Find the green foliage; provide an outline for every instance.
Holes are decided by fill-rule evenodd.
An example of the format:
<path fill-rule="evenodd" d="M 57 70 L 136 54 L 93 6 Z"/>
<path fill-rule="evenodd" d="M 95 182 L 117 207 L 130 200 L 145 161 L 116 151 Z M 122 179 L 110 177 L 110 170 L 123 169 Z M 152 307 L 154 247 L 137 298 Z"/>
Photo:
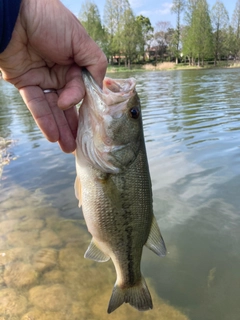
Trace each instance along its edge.
<path fill-rule="evenodd" d="M 79 18 L 83 26 L 86 30 L 91 38 L 103 49 L 104 49 L 105 39 L 106 38 L 105 31 L 102 26 L 101 21 L 101 19 L 97 5 L 93 2 L 86 0 L 82 5 L 79 16 Z"/>
<path fill-rule="evenodd" d="M 211 57 L 213 52 L 212 29 L 208 6 L 206 0 L 198 0 L 193 3 L 193 1 L 189 1 L 189 13 L 192 13 L 187 16 L 189 25 L 187 27 L 184 32 L 183 41 L 183 53 L 189 56 L 193 61 L 197 59 L 198 61 L 198 65 L 203 64 L 204 59 Z"/>
<path fill-rule="evenodd" d="M 231 50 L 233 53 L 233 55 L 238 56 L 240 51 L 240 0 L 237 0 L 234 12 L 233 13 L 232 20 L 232 24 L 231 22 L 234 37 L 234 41 L 235 43 L 231 49 Z"/>
<path fill-rule="evenodd" d="M 181 30 L 181 26 L 180 21 L 181 13 L 184 9 L 185 4 L 185 0 L 173 0 L 173 7 L 172 5 L 171 11 L 177 15 L 176 28 L 174 31 L 173 39 L 172 44 L 174 54 L 176 58 L 176 63 L 178 63 L 178 58 L 180 54 L 180 48 Z"/>
<path fill-rule="evenodd" d="M 227 58 L 231 56 L 236 57 L 240 56 L 240 0 L 236 0 L 236 4 L 230 25 L 229 20 L 228 13 L 221 0 L 217 0 L 210 12 L 208 5 L 207 0 L 173 0 L 172 13 L 176 15 L 176 26 L 174 29 L 168 21 L 159 21 L 154 30 L 148 17 L 141 15 L 135 16 L 130 5 L 129 0 L 105 0 L 104 14 L 102 23 L 97 5 L 91 0 L 86 0 L 82 5 L 79 17 L 80 21 L 91 37 L 95 40 L 105 53 L 111 62 L 118 60 L 119 64 L 123 62 L 130 67 L 132 62 L 144 61 L 145 53 L 147 49 L 151 49 L 152 56 L 155 55 L 153 60 L 167 60 L 172 61 L 175 59 L 177 64 L 182 54 L 192 64 L 198 63 L 203 65 L 204 60 L 211 59 L 216 64 L 223 58 Z M 184 18 L 182 25 L 181 21 L 182 14 Z"/>
<path fill-rule="evenodd" d="M 213 33 L 214 61 L 216 66 L 217 60 L 220 60 L 222 56 L 228 56 L 228 34 L 227 34 L 229 26 L 229 19 L 227 11 L 225 7 L 221 1 L 217 0 L 211 11 L 211 17 Z"/>
<path fill-rule="evenodd" d="M 144 48 L 150 34 L 153 30 L 149 19 L 143 16 L 135 17 L 131 8 L 130 7 L 128 0 L 106 0 L 104 11 L 104 22 L 106 30 L 108 31 L 109 55 L 111 57 L 117 56 L 119 63 L 124 59 L 126 64 L 130 67 L 131 63 L 133 59 L 140 55 L 144 55 Z M 110 59 L 113 61 L 113 58 Z"/>
<path fill-rule="evenodd" d="M 149 18 L 145 17 L 142 15 L 136 17 L 136 21 L 139 25 L 140 26 L 142 35 L 144 39 L 145 44 L 153 37 L 153 33 L 154 29 L 152 26 L 150 21 Z"/>

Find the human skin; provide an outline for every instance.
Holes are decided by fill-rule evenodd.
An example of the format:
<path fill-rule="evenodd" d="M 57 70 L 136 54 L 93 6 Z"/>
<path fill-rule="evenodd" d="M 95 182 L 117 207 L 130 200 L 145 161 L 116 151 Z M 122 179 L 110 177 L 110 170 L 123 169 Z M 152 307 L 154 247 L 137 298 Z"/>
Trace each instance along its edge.
<path fill-rule="evenodd" d="M 85 93 L 85 89 L 81 75 L 81 68 L 86 67 L 100 86 L 105 75 L 107 64 L 106 56 L 97 45 L 89 36 L 76 17 L 58 0 L 22 0 L 20 10 L 10 42 L 7 47 L 0 55 L 0 66 L 4 80 L 8 81 L 18 89 L 24 101 L 42 132 L 49 141 L 53 142 L 57 141 L 64 152 L 73 152 L 76 147 L 75 139 L 77 134 L 78 118 L 75 105 L 81 101 Z M 43 89 L 56 89 L 58 93 L 50 93 L 44 94 Z"/>

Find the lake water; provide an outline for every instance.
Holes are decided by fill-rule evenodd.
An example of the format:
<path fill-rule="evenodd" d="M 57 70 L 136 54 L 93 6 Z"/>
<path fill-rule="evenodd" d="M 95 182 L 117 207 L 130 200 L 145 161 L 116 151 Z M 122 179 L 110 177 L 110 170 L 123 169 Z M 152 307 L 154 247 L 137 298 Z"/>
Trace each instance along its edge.
<path fill-rule="evenodd" d="M 147 249 L 143 251 L 142 270 L 153 296 L 154 310 L 141 313 L 125 304 L 109 316 L 105 313 L 115 279 L 115 273 L 111 261 L 103 264 L 91 262 L 82 257 L 91 238 L 87 231 L 74 195 L 75 165 L 73 156 L 61 152 L 57 144 L 51 144 L 43 138 L 15 88 L 0 79 L 0 136 L 13 141 L 0 159 L 5 164 L 0 187 L 0 319 L 79 320 L 114 319 L 216 320 L 240 320 L 240 88 L 240 70 L 236 69 L 206 70 L 124 73 L 110 74 L 111 77 L 123 78 L 133 76 L 137 79 L 137 87 L 141 100 L 146 144 L 153 186 L 154 210 L 168 249 L 168 255 L 161 259 Z"/>

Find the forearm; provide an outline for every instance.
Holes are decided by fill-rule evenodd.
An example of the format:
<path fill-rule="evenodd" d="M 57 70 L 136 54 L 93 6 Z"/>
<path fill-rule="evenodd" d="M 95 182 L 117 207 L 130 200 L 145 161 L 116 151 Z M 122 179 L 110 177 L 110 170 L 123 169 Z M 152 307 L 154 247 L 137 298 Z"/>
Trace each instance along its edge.
<path fill-rule="evenodd" d="M 21 0 L 0 0 L 0 53 L 4 51 L 11 39 L 16 20 L 19 12 Z"/>

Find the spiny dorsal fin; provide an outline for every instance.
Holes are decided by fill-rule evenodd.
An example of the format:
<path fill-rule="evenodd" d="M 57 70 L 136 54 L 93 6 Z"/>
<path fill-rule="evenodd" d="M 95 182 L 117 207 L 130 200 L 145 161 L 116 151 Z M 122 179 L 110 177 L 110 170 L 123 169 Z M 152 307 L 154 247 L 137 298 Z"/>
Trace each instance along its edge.
<path fill-rule="evenodd" d="M 105 262 L 109 260 L 110 258 L 110 257 L 101 251 L 96 245 L 92 238 L 92 240 L 86 252 L 85 253 L 84 257 L 98 262 Z"/>
<path fill-rule="evenodd" d="M 75 180 L 74 189 L 75 187 L 75 194 L 76 198 L 80 201 L 79 202 L 78 206 L 81 207 L 82 203 L 81 191 L 81 187 L 80 178 L 79 180 L 78 175 Z"/>
<path fill-rule="evenodd" d="M 147 241 L 145 245 L 151 250 L 159 256 L 165 256 L 166 254 L 166 247 L 163 239 L 161 234 L 155 217 L 153 215 L 153 219 L 151 228 L 149 236 Z"/>

